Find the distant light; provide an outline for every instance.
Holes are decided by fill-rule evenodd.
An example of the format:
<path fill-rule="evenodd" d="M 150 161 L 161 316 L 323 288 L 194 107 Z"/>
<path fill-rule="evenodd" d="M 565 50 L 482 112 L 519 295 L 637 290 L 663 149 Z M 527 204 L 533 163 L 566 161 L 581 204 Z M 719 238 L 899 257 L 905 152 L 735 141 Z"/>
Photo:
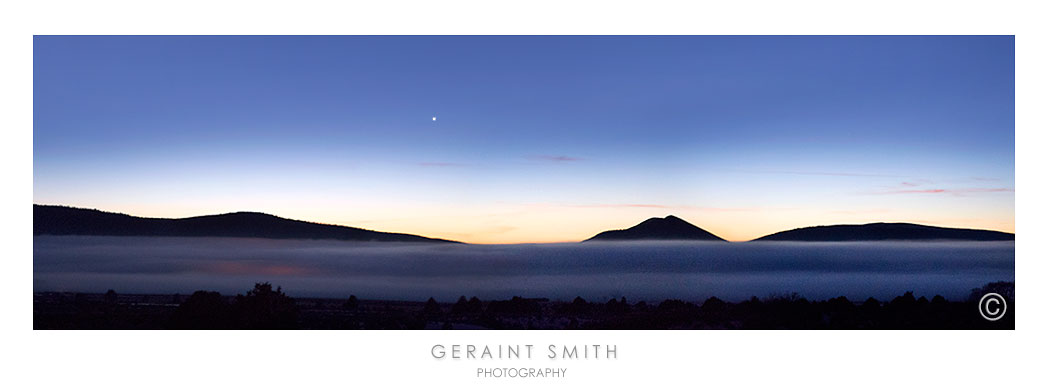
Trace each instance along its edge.
<path fill-rule="evenodd" d="M 436 121 L 437 120 L 436 116 L 434 117 L 432 117 L 432 121 Z"/>

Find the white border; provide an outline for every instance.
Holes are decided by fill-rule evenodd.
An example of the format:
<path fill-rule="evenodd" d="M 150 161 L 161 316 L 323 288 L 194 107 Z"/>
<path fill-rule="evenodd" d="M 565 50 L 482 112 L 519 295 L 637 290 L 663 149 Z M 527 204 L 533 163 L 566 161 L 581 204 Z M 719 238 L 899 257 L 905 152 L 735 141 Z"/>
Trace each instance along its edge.
<path fill-rule="evenodd" d="M 1023 2 L 934 1 L 930 2 L 759 1 L 704 3 L 600 1 L 566 3 L 562 1 L 496 2 L 492 1 L 306 2 L 254 1 L 250 2 L 22 1 L 2 6 L 4 60 L 0 77 L 4 131 L 0 153 L 4 162 L 3 239 L 7 254 L 3 278 L 2 366 L 4 390 L 250 390 L 327 390 L 432 388 L 466 390 L 585 389 L 840 390 L 1029 390 L 1048 385 L 1041 377 L 1047 362 L 1048 257 L 1036 247 L 1047 234 L 1047 130 L 1049 42 L 1045 10 Z M 1016 34 L 1016 223 L 1017 331 L 652 331 L 630 332 L 604 331 L 300 331 L 274 332 L 32 331 L 32 269 L 31 226 L 32 172 L 32 34 Z M 431 344 L 468 344 L 618 344 L 618 361 L 568 363 L 566 380 L 480 380 L 473 377 L 476 363 L 461 361 L 437 362 L 428 356 Z M 528 366 L 549 366 L 544 360 L 533 360 Z"/>

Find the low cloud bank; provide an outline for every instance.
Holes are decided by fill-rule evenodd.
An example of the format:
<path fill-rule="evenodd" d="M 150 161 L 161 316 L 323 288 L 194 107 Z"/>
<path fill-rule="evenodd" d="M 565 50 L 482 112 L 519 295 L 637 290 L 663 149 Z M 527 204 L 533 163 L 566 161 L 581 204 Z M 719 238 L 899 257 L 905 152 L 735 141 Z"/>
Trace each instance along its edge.
<path fill-rule="evenodd" d="M 340 297 L 351 294 L 390 299 L 418 299 L 433 296 L 449 301 L 461 295 L 498 298 L 520 295 L 567 299 L 580 295 L 596 300 L 625 296 L 635 299 L 679 298 L 692 300 L 714 295 L 731 300 L 796 291 L 815 299 L 843 295 L 857 299 L 893 296 L 912 289 L 919 295 L 964 296 L 972 288 L 990 281 L 1014 279 L 1014 242 L 740 243 L 652 242 L 510 245 L 352 243 L 340 241 L 190 238 L 42 236 L 34 237 L 34 290 L 102 291 L 111 288 L 134 292 L 186 292 L 199 289 L 219 290 L 229 295 L 247 289 L 251 282 L 267 280 L 284 286 L 291 294 Z"/>

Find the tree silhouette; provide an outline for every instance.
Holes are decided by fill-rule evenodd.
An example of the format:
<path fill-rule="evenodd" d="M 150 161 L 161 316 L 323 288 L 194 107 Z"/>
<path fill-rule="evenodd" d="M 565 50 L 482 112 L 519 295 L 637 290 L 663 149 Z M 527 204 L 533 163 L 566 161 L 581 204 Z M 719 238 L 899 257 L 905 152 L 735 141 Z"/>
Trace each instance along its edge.
<path fill-rule="evenodd" d="M 468 313 L 468 299 L 464 296 L 460 296 L 456 303 L 452 307 L 451 312 L 454 314 L 461 314 Z"/>
<path fill-rule="evenodd" d="M 573 314 L 579 315 L 587 311 L 588 307 L 588 302 L 581 297 L 577 296 L 569 305 L 566 309 L 566 313 Z"/>
<path fill-rule="evenodd" d="M 627 304 L 625 297 L 622 297 L 619 302 L 615 299 L 611 299 L 606 303 L 605 307 L 605 311 L 610 314 L 622 314 L 626 313 L 630 311 L 630 305 Z"/>
<path fill-rule="evenodd" d="M 426 303 L 423 310 L 423 313 L 428 316 L 436 316 L 442 313 L 440 306 L 435 299 L 431 296 Z"/>
<path fill-rule="evenodd" d="M 727 304 L 719 298 L 712 296 L 703 303 L 701 307 L 702 311 L 706 313 L 718 313 L 723 311 L 727 308 Z"/>
<path fill-rule="evenodd" d="M 1004 297 L 1007 301 L 1012 302 L 1014 301 L 1014 282 L 999 281 L 995 282 L 989 283 L 980 288 L 973 289 L 968 300 L 972 302 L 976 302 L 984 295 L 988 293 L 997 293 Z"/>
<path fill-rule="evenodd" d="M 467 303 L 467 310 L 472 313 L 479 313 L 483 311 L 483 306 L 481 300 L 478 298 L 473 296 Z"/>
<path fill-rule="evenodd" d="M 178 329 L 228 329 L 234 326 L 230 311 L 231 307 L 218 292 L 202 291 L 196 291 L 184 302 L 177 308 L 171 319 L 172 327 Z"/>
<path fill-rule="evenodd" d="M 108 303 L 109 304 L 116 304 L 118 299 L 117 293 L 112 289 L 110 289 L 105 293 L 104 298 L 104 302 Z"/>
<path fill-rule="evenodd" d="M 298 312 L 294 300 L 283 293 L 280 287 L 275 291 L 269 282 L 256 283 L 254 288 L 243 295 L 238 295 L 235 300 L 235 312 L 238 317 L 238 327 L 248 329 L 293 329 L 297 327 Z"/>
<path fill-rule="evenodd" d="M 509 301 L 491 301 L 486 310 L 487 313 L 496 314 L 514 314 L 518 315 L 537 314 L 541 312 L 542 308 L 536 300 L 530 300 L 517 296 L 513 296 Z"/>
<path fill-rule="evenodd" d="M 350 295 L 346 301 L 342 305 L 344 309 L 349 310 L 357 310 L 358 306 L 359 306 L 357 297 L 354 295 Z"/>

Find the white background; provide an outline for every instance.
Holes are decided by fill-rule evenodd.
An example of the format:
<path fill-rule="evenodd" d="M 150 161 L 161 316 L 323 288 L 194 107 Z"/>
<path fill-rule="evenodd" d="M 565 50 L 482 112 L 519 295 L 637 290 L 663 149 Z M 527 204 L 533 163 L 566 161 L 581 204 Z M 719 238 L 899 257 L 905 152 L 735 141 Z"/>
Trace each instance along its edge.
<path fill-rule="evenodd" d="M 1046 390 L 1049 258 L 1038 247 L 1047 243 L 1047 171 L 1048 47 L 1047 11 L 1025 2 L 919 1 L 721 1 L 715 4 L 636 1 L 557 2 L 553 1 L 502 2 L 496 1 L 327 2 L 93 1 L 16 1 L 0 5 L 3 59 L 0 63 L 0 100 L 3 234 L 4 248 L 0 318 L 3 335 L 0 344 L 0 390 L 170 391 L 263 389 L 277 391 L 412 389 L 467 390 L 538 390 L 542 389 L 641 390 L 668 388 L 695 390 Z M 1001 34 L 1016 35 L 1016 127 L 1017 331 L 246 331 L 216 332 L 145 331 L 32 331 L 32 313 L 32 36 L 36 34 Z M 542 357 L 527 361 L 439 361 L 429 357 L 432 344 L 617 344 L 619 360 L 549 361 Z M 477 366 L 568 367 L 566 379 L 476 379 Z"/>

